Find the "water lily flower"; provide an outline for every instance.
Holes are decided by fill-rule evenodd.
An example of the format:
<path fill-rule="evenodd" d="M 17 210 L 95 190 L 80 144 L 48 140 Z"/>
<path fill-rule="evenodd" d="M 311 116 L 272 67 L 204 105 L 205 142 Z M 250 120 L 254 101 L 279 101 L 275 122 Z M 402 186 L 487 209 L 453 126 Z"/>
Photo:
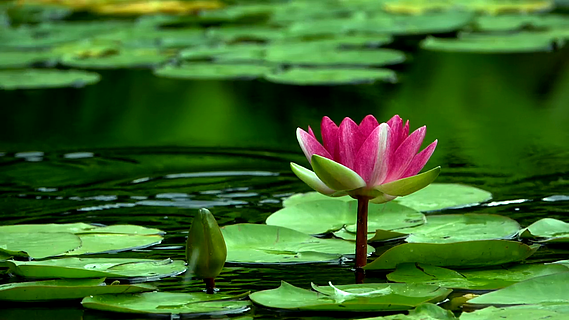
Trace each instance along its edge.
<path fill-rule="evenodd" d="M 322 144 L 318 141 L 312 129 L 308 126 L 308 132 L 300 128 L 296 132 L 298 141 L 314 172 L 295 163 L 291 163 L 292 171 L 304 182 L 318 192 L 330 196 L 338 196 L 349 195 L 357 199 L 367 199 L 375 203 L 382 203 L 392 200 L 398 196 L 405 196 L 421 189 L 433 182 L 440 172 L 440 166 L 418 175 L 436 149 L 437 139 L 419 152 L 421 145 L 426 134 L 426 126 L 420 127 L 409 135 L 409 121 L 404 122 L 397 114 L 385 123 L 379 123 L 373 115 L 367 115 L 358 126 L 351 118 L 345 118 L 338 127 L 329 117 L 324 117 L 321 122 Z"/>

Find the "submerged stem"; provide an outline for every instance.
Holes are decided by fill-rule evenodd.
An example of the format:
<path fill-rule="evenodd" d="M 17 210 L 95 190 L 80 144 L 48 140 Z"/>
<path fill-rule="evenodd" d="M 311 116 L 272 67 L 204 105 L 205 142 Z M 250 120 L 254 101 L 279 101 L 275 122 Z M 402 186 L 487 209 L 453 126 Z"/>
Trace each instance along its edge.
<path fill-rule="evenodd" d="M 356 246 L 356 255 L 355 259 L 356 275 L 356 283 L 363 283 L 365 276 L 363 268 L 367 263 L 367 235 L 368 213 L 369 198 L 365 197 L 357 197 L 358 204 L 357 215 Z"/>

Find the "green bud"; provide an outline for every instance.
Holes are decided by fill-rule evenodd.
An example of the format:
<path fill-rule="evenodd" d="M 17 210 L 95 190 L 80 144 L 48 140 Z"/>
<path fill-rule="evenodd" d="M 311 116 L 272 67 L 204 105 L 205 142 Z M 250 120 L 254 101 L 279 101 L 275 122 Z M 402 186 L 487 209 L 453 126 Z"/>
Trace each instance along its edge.
<path fill-rule="evenodd" d="M 192 273 L 197 277 L 203 279 L 214 278 L 218 276 L 222 269 L 226 260 L 227 254 L 226 244 L 221 231 L 214 217 L 208 209 L 202 208 L 194 218 L 188 236 L 186 248 L 186 257 L 188 265 L 188 271 Z"/>

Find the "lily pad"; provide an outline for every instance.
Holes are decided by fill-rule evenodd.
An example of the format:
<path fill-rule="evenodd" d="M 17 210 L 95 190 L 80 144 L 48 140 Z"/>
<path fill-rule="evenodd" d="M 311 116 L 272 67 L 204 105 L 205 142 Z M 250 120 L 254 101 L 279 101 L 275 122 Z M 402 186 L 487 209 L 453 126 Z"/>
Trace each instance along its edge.
<path fill-rule="evenodd" d="M 100 80 L 100 75 L 96 73 L 76 70 L 35 69 L 24 69 L 22 70 L 0 70 L 0 90 L 28 89 L 47 88 L 70 87 L 81 87 L 96 83 Z"/>
<path fill-rule="evenodd" d="M 437 302 L 443 300 L 452 290 L 435 286 L 393 283 L 376 283 L 352 285 L 341 285 L 333 287 L 313 286 L 318 292 L 311 291 L 293 286 L 283 281 L 279 288 L 256 292 L 250 295 L 250 299 L 255 303 L 266 307 L 302 311 L 334 311 L 359 312 L 396 311 L 407 310 L 427 302 Z M 387 287 L 392 293 L 386 293 L 365 295 L 365 293 L 384 291 Z M 343 291 L 347 295 L 338 300 L 336 289 Z"/>
<path fill-rule="evenodd" d="M 179 66 L 174 66 L 168 65 L 154 71 L 155 75 L 163 77 L 181 79 L 208 80 L 239 79 L 251 79 L 260 77 L 271 70 L 271 67 L 254 64 L 223 64 L 201 63 L 186 63 Z"/>
<path fill-rule="evenodd" d="M 348 202 L 350 201 L 354 201 L 353 197 L 348 196 L 336 197 L 330 197 L 317 192 L 307 192 L 305 193 L 298 193 L 284 199 L 282 203 L 284 207 L 290 207 L 301 203 L 319 200 L 340 200 Z"/>
<path fill-rule="evenodd" d="M 396 72 L 388 69 L 374 69 L 352 68 L 311 68 L 293 67 L 280 72 L 270 73 L 265 75 L 265 79 L 272 82 L 296 85 L 330 85 L 349 84 L 372 83 L 378 80 L 393 82 L 397 80 Z"/>
<path fill-rule="evenodd" d="M 514 220 L 504 216 L 489 214 L 454 214 L 450 215 L 434 215 L 426 216 L 427 220 L 425 224 L 415 227 L 399 229 L 395 232 L 411 234 L 405 241 L 412 243 L 443 243 L 467 241 L 480 240 L 505 239 L 511 239 L 515 237 L 520 229 L 519 224 Z"/>
<path fill-rule="evenodd" d="M 562 265 L 548 264 L 536 264 L 518 265 L 513 267 L 481 270 L 461 270 L 460 273 L 456 271 L 444 268 L 424 264 L 408 263 L 398 265 L 395 271 L 387 275 L 388 280 L 396 282 L 416 283 L 434 285 L 451 288 L 479 290 L 490 290 L 499 289 L 524 280 L 545 275 L 569 271 L 569 268 Z"/>
<path fill-rule="evenodd" d="M 0 68 L 12 68 L 25 67 L 29 66 L 33 64 L 42 63 L 50 64 L 52 65 L 56 63 L 58 59 L 58 56 L 51 52 L 47 51 L 5 51 L 0 53 Z"/>
<path fill-rule="evenodd" d="M 543 32 L 519 32 L 521 33 L 504 35 L 500 34 L 460 34 L 458 39 L 437 38 L 429 37 L 421 42 L 421 48 L 436 51 L 462 52 L 477 53 L 512 53 L 529 52 L 552 51 L 554 42 L 557 42 L 555 34 Z"/>
<path fill-rule="evenodd" d="M 79 237 L 71 233 L 66 233 L 54 232 L 50 233 L 34 232 L 12 232 L 8 233 L 0 232 L 0 252 L 3 252 L 6 256 L 31 257 L 37 259 L 41 259 L 47 257 L 59 255 L 73 250 L 81 246 L 81 241 Z"/>
<path fill-rule="evenodd" d="M 457 319 L 451 311 L 442 308 L 434 304 L 429 303 L 425 303 L 418 306 L 414 309 L 409 311 L 408 315 L 399 314 L 380 317 L 363 318 L 359 320 L 455 320 Z"/>
<path fill-rule="evenodd" d="M 64 55 L 61 62 L 64 65 L 76 68 L 99 69 L 131 68 L 136 67 L 144 67 L 149 68 L 161 64 L 169 59 L 168 55 L 152 49 L 140 49 L 136 50 L 121 50 L 120 52 L 106 55 L 98 56 L 83 57 L 71 54 Z"/>
<path fill-rule="evenodd" d="M 398 264 L 403 263 L 414 262 L 445 267 L 470 268 L 477 267 L 495 266 L 513 262 L 523 261 L 533 254 L 540 246 L 529 246 L 519 242 L 503 240 L 482 240 L 480 241 L 475 241 L 429 244 L 431 243 L 408 243 L 396 246 L 387 250 L 379 257 L 365 267 L 365 269 L 376 270 L 394 269 Z"/>
<path fill-rule="evenodd" d="M 147 293 L 111 295 L 110 294 L 85 297 L 82 301 L 83 307 L 90 309 L 123 313 L 162 314 L 204 314 L 211 315 L 234 314 L 245 312 L 250 309 L 251 301 L 239 301 L 234 299 L 239 299 L 246 295 L 231 296 L 223 293 L 210 294 L 202 293 L 181 293 L 159 292 L 149 292 Z"/>
<path fill-rule="evenodd" d="M 0 301 L 10 301 L 29 302 L 78 299 L 91 295 L 104 294 L 132 293 L 156 290 L 156 287 L 148 284 L 126 284 L 128 285 L 117 284 L 105 285 L 104 278 L 99 279 L 76 279 L 54 280 L 0 284 Z"/>
<path fill-rule="evenodd" d="M 107 252 L 106 253 L 125 251 L 128 250 L 144 248 L 158 244 L 162 241 L 163 237 L 159 235 L 147 235 L 125 234 L 104 233 L 102 234 L 92 233 L 90 234 L 80 234 L 81 246 L 76 249 L 65 253 L 65 255 L 77 255 L 99 253 Z"/>
<path fill-rule="evenodd" d="M 31 278 L 50 279 L 57 278 L 69 279 L 105 277 L 112 278 L 148 278 L 152 279 L 177 275 L 186 271 L 185 261 L 168 259 L 162 260 L 123 258 L 62 258 L 57 259 L 38 261 L 6 261 L 10 269 L 11 273 L 22 277 Z"/>
<path fill-rule="evenodd" d="M 569 242 L 569 223 L 563 222 L 563 221 L 551 218 L 543 218 L 533 223 L 529 226 L 521 231 L 521 238 L 547 238 L 545 239 L 540 239 L 544 242 L 552 243 L 561 242 Z"/>
<path fill-rule="evenodd" d="M 355 50 L 357 49 L 347 50 L 331 50 L 326 47 L 321 48 L 301 47 L 295 50 L 282 46 L 277 46 L 267 48 L 265 59 L 270 62 L 284 64 L 311 65 L 316 65 L 320 66 L 325 65 L 331 66 L 336 65 L 360 65 L 379 66 L 395 64 L 405 61 L 405 53 L 390 49 Z"/>
<path fill-rule="evenodd" d="M 285 227 L 309 234 L 320 234 L 339 230 L 345 226 L 348 231 L 354 231 L 356 227 L 357 205 L 357 201 L 353 200 L 348 202 L 341 200 L 335 200 L 331 198 L 329 199 L 303 202 L 293 206 L 287 206 L 269 216 L 266 221 L 267 224 Z M 419 212 L 412 209 L 395 203 L 375 204 L 370 203 L 368 215 L 368 232 L 373 232 L 380 227 L 386 230 L 390 230 L 419 225 L 423 224 L 425 220 L 424 215 Z"/>
<path fill-rule="evenodd" d="M 568 318 L 569 314 L 569 304 L 554 304 L 523 305 L 497 308 L 492 306 L 472 312 L 463 312 L 460 317 L 461 320 L 516 320 L 520 319 L 529 320 L 564 320 Z"/>
<path fill-rule="evenodd" d="M 422 212 L 428 212 L 437 211 L 445 209 L 458 208 L 463 208 L 476 205 L 489 200 L 493 197 L 490 192 L 475 187 L 459 184 L 432 183 L 428 186 L 418 191 L 407 196 L 396 198 L 394 201 Z"/>
<path fill-rule="evenodd" d="M 288 228 L 257 224 L 237 224 L 226 226 L 221 228 L 227 247 L 227 262 L 242 263 L 258 263 L 262 264 L 273 263 L 297 263 L 326 262 L 337 260 L 343 255 L 352 255 L 356 252 L 354 243 L 342 240 L 317 238 Z M 374 252 L 373 247 L 368 247 L 368 252 Z"/>
<path fill-rule="evenodd" d="M 141 248 L 160 243 L 163 238 L 159 229 L 147 228 L 141 226 L 121 225 L 102 227 L 81 223 L 71 224 L 39 224 L 0 226 L 0 249 L 11 256 L 30 257 L 36 259 L 41 259 L 52 256 L 65 255 L 76 255 L 94 253 L 123 251 L 137 248 Z"/>
<path fill-rule="evenodd" d="M 520 282 L 499 290 L 482 295 L 468 301 L 469 304 L 498 305 L 527 304 L 556 303 L 569 303 L 569 296 L 567 293 L 567 284 L 569 280 L 569 271 L 567 272 L 557 273 L 533 278 Z"/>
<path fill-rule="evenodd" d="M 477 31 L 503 31 L 514 30 L 530 27 L 536 29 L 544 28 L 561 27 L 569 26 L 566 16 L 553 14 L 540 15 L 522 14 L 506 14 L 502 15 L 482 15 L 476 18 L 475 23 Z"/>

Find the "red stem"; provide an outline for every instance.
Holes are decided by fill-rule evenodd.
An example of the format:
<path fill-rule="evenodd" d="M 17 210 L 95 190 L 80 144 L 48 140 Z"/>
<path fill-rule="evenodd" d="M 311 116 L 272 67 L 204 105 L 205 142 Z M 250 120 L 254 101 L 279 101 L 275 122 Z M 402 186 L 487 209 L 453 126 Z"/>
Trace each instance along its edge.
<path fill-rule="evenodd" d="M 209 294 L 214 294 L 215 292 L 215 279 L 213 278 L 206 278 L 204 279 L 203 279 L 206 285 L 206 293 Z"/>
<path fill-rule="evenodd" d="M 367 263 L 367 234 L 368 212 L 369 198 L 365 197 L 358 197 L 357 221 L 356 240 L 356 255 L 355 259 L 356 275 L 356 283 L 364 283 L 365 274 L 363 268 Z"/>

